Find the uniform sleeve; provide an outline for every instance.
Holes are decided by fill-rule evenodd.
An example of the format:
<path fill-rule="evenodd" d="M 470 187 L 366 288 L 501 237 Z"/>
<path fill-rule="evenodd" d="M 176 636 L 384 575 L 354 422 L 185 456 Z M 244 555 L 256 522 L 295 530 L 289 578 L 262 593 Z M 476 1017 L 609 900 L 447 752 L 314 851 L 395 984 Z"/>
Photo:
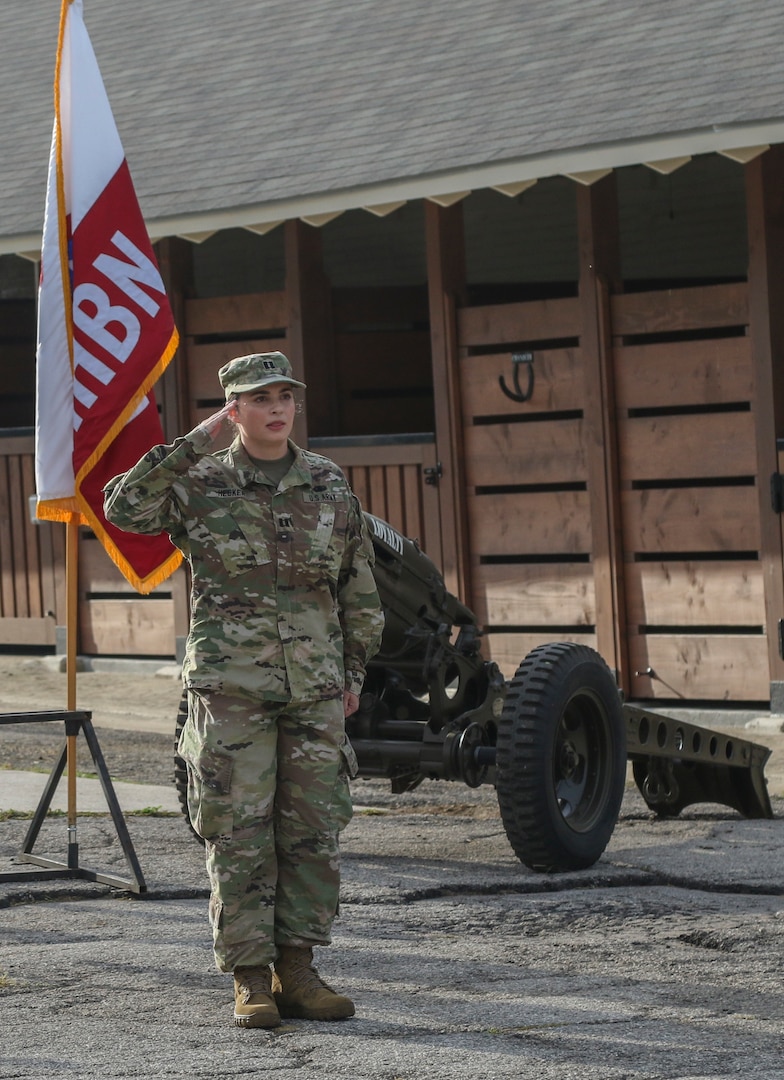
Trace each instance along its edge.
<path fill-rule="evenodd" d="M 104 488 L 104 512 L 108 521 L 124 531 L 145 534 L 156 534 L 166 530 L 174 537 L 182 530 L 181 500 L 177 496 L 178 481 L 184 478 L 188 471 L 212 446 L 211 435 L 200 426 L 188 435 L 178 439 L 171 445 L 160 445 L 151 449 L 128 471 L 113 478 Z"/>
<path fill-rule="evenodd" d="M 373 576 L 374 553 L 372 544 L 358 500 L 353 495 L 348 540 L 338 583 L 338 600 L 344 640 L 345 690 L 360 695 L 368 663 L 379 649 L 384 623 L 383 612 Z"/>

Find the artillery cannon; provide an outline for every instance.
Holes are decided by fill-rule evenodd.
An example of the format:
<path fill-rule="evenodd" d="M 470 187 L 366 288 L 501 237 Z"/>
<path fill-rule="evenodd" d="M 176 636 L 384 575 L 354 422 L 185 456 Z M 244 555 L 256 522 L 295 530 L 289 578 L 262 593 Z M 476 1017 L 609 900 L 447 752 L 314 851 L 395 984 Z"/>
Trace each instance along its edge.
<path fill-rule="evenodd" d="M 412 790 L 424 779 L 456 780 L 475 788 L 486 783 L 496 787 L 502 822 L 513 850 L 526 867 L 544 872 L 584 869 L 600 858 L 615 828 L 626 783 L 627 761 L 646 804 L 660 817 L 673 816 L 692 803 L 717 801 L 749 817 L 773 817 L 763 774 L 768 748 L 623 703 L 614 676 L 600 655 L 588 646 L 565 642 L 537 646 L 524 658 L 508 684 L 496 664 L 481 657 L 479 625 L 473 612 L 448 591 L 440 572 L 418 544 L 373 515 L 365 513 L 376 555 L 374 575 L 386 618 L 381 648 L 369 665 L 358 712 L 347 720 L 347 731 L 357 756 L 361 778 L 387 778 L 396 794 Z M 186 818 L 186 776 L 184 764 L 175 754 L 175 779 Z M 177 718 L 177 739 L 188 710 L 184 703 Z"/>

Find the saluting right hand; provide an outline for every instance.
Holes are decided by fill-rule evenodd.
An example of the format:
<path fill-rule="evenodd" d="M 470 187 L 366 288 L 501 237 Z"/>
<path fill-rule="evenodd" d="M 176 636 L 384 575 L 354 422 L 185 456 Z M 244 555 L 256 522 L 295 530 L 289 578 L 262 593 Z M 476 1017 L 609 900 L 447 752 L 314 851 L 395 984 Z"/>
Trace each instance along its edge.
<path fill-rule="evenodd" d="M 219 410 L 203 421 L 201 425 L 211 436 L 214 439 L 218 436 L 223 428 L 225 422 L 236 416 L 237 410 L 237 403 L 236 399 L 232 398 Z"/>

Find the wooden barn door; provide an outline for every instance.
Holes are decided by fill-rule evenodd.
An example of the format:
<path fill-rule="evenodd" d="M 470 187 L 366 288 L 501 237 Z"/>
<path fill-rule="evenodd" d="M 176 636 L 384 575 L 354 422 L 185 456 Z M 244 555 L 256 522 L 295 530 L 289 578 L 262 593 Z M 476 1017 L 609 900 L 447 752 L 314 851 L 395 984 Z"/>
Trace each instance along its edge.
<path fill-rule="evenodd" d="M 579 300 L 568 299 L 463 309 L 457 312 L 472 580 L 472 604 L 486 630 L 486 650 L 509 677 L 532 646 L 554 640 L 578 641 L 597 647 L 611 666 L 620 655 L 619 680 L 632 698 L 693 701 L 764 702 L 770 694 L 760 533 L 759 485 L 769 481 L 757 475 L 755 395 L 746 283 L 610 296 L 606 335 L 608 399 L 613 401 L 611 429 L 599 430 L 591 382 L 596 374 Z M 612 615 L 624 638 L 617 651 L 607 631 L 598 632 L 599 591 L 615 573 L 620 579 Z M 597 529 L 596 500 L 618 504 L 620 542 L 616 548 Z M 594 462 L 597 454 L 604 459 L 604 478 Z M 607 477 L 617 488 L 607 499 Z"/>
<path fill-rule="evenodd" d="M 589 470 L 586 451 L 583 357 L 579 339 L 580 307 L 576 298 L 463 308 L 457 312 L 472 590 L 470 602 L 485 630 L 485 653 L 498 663 L 508 678 L 532 646 L 566 639 L 596 646 Z"/>
<path fill-rule="evenodd" d="M 632 697 L 717 701 L 765 701 L 769 696 L 769 670 L 760 533 L 759 486 L 770 479 L 757 476 L 755 393 L 746 283 L 614 296 L 611 305 L 630 670 L 630 690 Z"/>

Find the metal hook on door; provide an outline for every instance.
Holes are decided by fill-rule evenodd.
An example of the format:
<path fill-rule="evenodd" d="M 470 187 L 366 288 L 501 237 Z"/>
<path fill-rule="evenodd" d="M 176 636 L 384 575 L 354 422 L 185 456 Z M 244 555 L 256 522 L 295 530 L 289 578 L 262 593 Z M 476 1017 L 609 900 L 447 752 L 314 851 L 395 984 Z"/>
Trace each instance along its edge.
<path fill-rule="evenodd" d="M 502 391 L 511 400 L 521 403 L 530 400 L 534 387 L 534 352 L 512 354 L 512 379 L 515 391 L 510 390 L 507 386 L 503 375 L 499 375 L 499 384 Z M 527 365 L 528 375 L 527 388 L 523 390 L 520 384 L 520 367 L 523 364 Z"/>

